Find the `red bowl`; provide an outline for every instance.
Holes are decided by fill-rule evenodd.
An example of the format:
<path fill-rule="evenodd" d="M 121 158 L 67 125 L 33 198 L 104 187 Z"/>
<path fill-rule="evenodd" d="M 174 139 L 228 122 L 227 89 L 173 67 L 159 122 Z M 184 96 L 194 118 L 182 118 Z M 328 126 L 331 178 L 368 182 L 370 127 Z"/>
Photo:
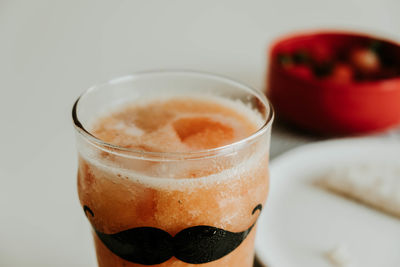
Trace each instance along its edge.
<path fill-rule="evenodd" d="M 357 134 L 382 130 L 400 124 L 400 76 L 390 78 L 367 81 L 352 81 L 345 83 L 334 83 L 308 75 L 307 71 L 301 70 L 296 74 L 284 68 L 277 58 L 281 53 L 292 53 L 301 49 L 307 49 L 311 54 L 315 52 L 322 57 L 329 56 L 330 51 L 342 50 L 375 39 L 390 47 L 391 54 L 400 63 L 400 48 L 399 44 L 384 39 L 361 34 L 337 32 L 314 33 L 295 35 L 277 41 L 270 50 L 269 70 L 267 80 L 267 94 L 273 105 L 279 117 L 299 127 L 316 133 L 333 135 Z"/>

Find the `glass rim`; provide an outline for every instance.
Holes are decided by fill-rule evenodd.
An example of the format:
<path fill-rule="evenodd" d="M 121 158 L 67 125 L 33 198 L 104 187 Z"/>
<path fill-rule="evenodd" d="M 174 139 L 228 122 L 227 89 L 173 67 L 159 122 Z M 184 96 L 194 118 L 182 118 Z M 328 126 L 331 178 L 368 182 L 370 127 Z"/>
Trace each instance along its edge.
<path fill-rule="evenodd" d="M 118 77 L 102 83 L 96 84 L 90 87 L 79 96 L 74 103 L 72 110 L 72 116 L 74 127 L 79 134 L 92 144 L 104 151 L 126 157 L 130 157 L 144 159 L 169 159 L 173 160 L 180 159 L 192 159 L 207 158 L 213 155 L 217 155 L 228 154 L 237 151 L 239 147 L 251 143 L 270 128 L 274 119 L 274 111 L 270 102 L 262 92 L 252 87 L 222 75 L 200 71 L 176 69 L 170 70 L 156 70 L 136 72 L 128 75 Z M 211 79 L 223 82 L 249 91 L 259 99 L 268 111 L 268 114 L 263 125 L 258 128 L 255 132 L 248 136 L 232 143 L 214 148 L 198 150 L 186 152 L 166 152 L 148 151 L 123 147 L 106 142 L 96 137 L 88 130 L 83 126 L 78 117 L 78 109 L 81 99 L 95 90 L 105 86 L 122 83 L 134 80 L 149 75 L 188 75 Z"/>

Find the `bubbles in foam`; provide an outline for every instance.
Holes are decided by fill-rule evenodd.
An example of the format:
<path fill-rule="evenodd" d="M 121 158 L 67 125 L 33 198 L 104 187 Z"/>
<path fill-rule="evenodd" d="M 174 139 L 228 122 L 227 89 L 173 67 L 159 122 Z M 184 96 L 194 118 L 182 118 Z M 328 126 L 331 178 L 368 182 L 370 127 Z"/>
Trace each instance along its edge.
<path fill-rule="evenodd" d="M 130 148 L 134 148 L 147 151 L 176 152 L 185 152 L 200 149 L 207 149 L 210 142 L 212 148 L 242 139 L 253 133 L 263 125 L 264 121 L 261 115 L 239 100 L 231 100 L 220 97 L 199 96 L 171 97 L 127 104 L 105 117 L 100 118 L 94 128 L 95 135 L 107 142 Z M 207 184 L 224 182 L 228 179 L 238 179 L 252 169 L 257 168 L 257 164 L 266 164 L 267 148 L 260 147 L 252 155 L 233 165 L 222 160 L 214 161 L 178 161 L 174 163 L 156 162 L 150 162 L 142 160 L 133 161 L 129 159 L 119 159 L 114 162 L 98 153 L 81 152 L 82 156 L 102 172 L 107 172 L 110 178 L 119 174 L 133 181 L 152 187 L 158 187 L 178 190 L 182 187 L 186 188 L 190 187 L 207 186 Z M 180 120 L 188 118 L 187 125 L 179 125 Z M 226 127 L 232 130 L 233 136 L 229 136 L 229 131 Z M 190 146 L 185 140 L 190 140 L 194 145 Z"/>
<path fill-rule="evenodd" d="M 133 124 L 128 125 L 122 121 L 120 121 L 115 125 L 115 129 L 117 130 L 124 131 L 125 134 L 127 135 L 136 136 L 140 136 L 144 134 L 144 131 L 136 126 L 137 125 Z"/>
<path fill-rule="evenodd" d="M 104 116 L 100 117 L 94 125 L 92 133 L 100 139 L 107 142 L 124 147 L 141 149 L 146 151 L 169 152 L 183 152 L 220 147 L 244 138 L 255 132 L 262 124 L 262 117 L 238 100 L 234 101 L 217 97 L 206 97 L 180 96 L 163 99 L 150 100 L 126 104 Z"/>

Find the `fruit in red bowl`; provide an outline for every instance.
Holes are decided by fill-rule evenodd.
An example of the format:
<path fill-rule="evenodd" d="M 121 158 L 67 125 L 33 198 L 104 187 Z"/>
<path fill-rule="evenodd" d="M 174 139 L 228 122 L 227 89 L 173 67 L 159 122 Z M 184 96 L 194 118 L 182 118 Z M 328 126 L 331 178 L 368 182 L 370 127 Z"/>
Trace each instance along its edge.
<path fill-rule="evenodd" d="M 267 82 L 267 95 L 272 102 L 279 117 L 299 127 L 315 133 L 333 135 L 359 134 L 377 131 L 396 126 L 400 124 L 400 45 L 394 42 L 362 34 L 341 32 L 320 32 L 295 35 L 277 41 L 270 50 L 270 58 Z"/>

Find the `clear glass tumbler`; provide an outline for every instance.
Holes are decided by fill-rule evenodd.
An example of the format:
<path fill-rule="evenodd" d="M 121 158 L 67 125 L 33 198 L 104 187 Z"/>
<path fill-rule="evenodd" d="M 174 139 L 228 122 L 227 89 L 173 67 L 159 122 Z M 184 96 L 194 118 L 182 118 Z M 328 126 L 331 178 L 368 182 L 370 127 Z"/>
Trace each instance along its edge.
<path fill-rule="evenodd" d="M 92 227 L 97 257 L 99 266 L 198 266 L 249 267 L 253 265 L 256 221 L 268 195 L 269 181 L 268 161 L 271 126 L 273 119 L 273 111 L 266 97 L 260 92 L 233 80 L 211 74 L 188 71 L 156 71 L 139 73 L 119 78 L 90 88 L 77 99 L 72 112 L 75 129 L 79 159 L 78 174 L 78 192 L 82 207 Z M 224 146 L 187 152 L 160 152 L 122 147 L 105 142 L 95 137 L 91 131 L 91 127 L 98 116 L 123 103 L 167 96 L 188 96 L 195 97 L 211 96 L 231 101 L 247 108 L 249 120 L 258 119 L 257 131 L 245 138 Z"/>

